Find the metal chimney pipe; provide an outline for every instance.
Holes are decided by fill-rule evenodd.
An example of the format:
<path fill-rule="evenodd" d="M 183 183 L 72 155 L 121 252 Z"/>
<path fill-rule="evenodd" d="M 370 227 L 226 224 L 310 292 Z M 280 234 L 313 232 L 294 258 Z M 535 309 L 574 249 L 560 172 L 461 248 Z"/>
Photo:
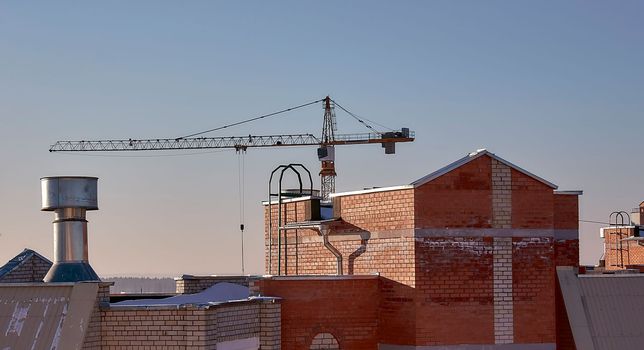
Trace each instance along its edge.
<path fill-rule="evenodd" d="M 88 249 L 86 210 L 98 210 L 97 199 L 97 177 L 63 176 L 41 178 L 42 200 L 42 211 L 54 211 L 54 263 L 44 278 L 44 282 L 67 282 L 90 281 L 100 281 L 99 277 L 89 264 Z"/>

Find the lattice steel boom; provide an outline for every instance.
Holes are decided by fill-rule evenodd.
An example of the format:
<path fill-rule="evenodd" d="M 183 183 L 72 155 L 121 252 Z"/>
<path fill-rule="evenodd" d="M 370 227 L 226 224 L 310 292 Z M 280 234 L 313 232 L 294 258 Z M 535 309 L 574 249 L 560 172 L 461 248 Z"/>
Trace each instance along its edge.
<path fill-rule="evenodd" d="M 219 149 L 239 149 L 257 147 L 302 146 L 318 146 L 322 144 L 319 138 L 311 134 L 294 134 L 292 135 L 276 135 L 220 137 L 209 137 L 166 139 L 144 139 L 76 141 L 58 141 L 50 147 L 49 152 L 126 151 L 178 150 L 221 148 Z M 410 132 L 405 134 L 401 131 L 391 133 L 381 134 L 368 133 L 335 135 L 335 140 L 329 145 L 343 145 L 377 143 L 410 142 L 414 140 L 414 133 Z"/>
<path fill-rule="evenodd" d="M 257 147 L 314 146 L 318 146 L 318 157 L 321 162 L 321 195 L 323 199 L 328 199 L 330 193 L 335 192 L 335 182 L 334 145 L 344 145 L 380 143 L 387 154 L 395 154 L 395 143 L 414 141 L 415 133 L 406 128 L 397 131 L 383 132 L 378 132 L 355 115 L 339 105 L 338 106 L 368 128 L 374 132 L 370 133 L 350 134 L 336 134 L 336 126 L 334 106 L 338 104 L 327 96 L 326 98 L 276 112 L 178 138 L 134 139 L 58 141 L 50 147 L 49 152 L 93 152 L 138 151 L 184 150 L 207 149 L 235 149 L 243 152 L 248 148 Z M 323 101 L 325 110 L 322 136 L 318 137 L 311 134 L 275 135 L 219 137 L 194 137 L 206 133 L 273 116 L 314 104 Z"/>

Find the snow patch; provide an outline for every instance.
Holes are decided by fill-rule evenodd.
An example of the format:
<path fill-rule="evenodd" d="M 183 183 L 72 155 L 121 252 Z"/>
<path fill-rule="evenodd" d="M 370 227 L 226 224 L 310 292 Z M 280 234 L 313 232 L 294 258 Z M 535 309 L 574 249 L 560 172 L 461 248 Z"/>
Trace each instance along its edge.
<path fill-rule="evenodd" d="M 30 308 L 30 304 L 24 304 L 18 303 L 15 307 L 9 324 L 4 336 L 8 336 L 10 333 L 14 333 L 18 336 L 20 336 L 23 326 Z"/>
<path fill-rule="evenodd" d="M 215 302 L 223 302 L 237 300 L 246 300 L 249 296 L 249 288 L 238 284 L 224 282 L 216 284 L 205 290 L 198 293 L 181 295 L 160 299 L 148 299 L 130 300 L 114 303 L 111 305 L 126 306 L 149 306 L 178 305 L 191 304 L 202 305 Z"/>
<path fill-rule="evenodd" d="M 63 324 L 67 314 L 67 304 L 66 304 L 64 305 L 63 306 L 62 315 L 55 333 L 50 350 L 54 350 L 58 349 L 58 344 L 59 344 L 62 331 Z"/>
<path fill-rule="evenodd" d="M 470 253 L 479 256 L 486 254 L 491 254 L 492 250 L 491 247 L 487 246 L 481 241 L 472 241 L 455 238 L 455 240 L 444 241 L 434 240 L 416 240 L 425 246 L 427 246 L 432 249 L 443 250 L 458 250 Z"/>

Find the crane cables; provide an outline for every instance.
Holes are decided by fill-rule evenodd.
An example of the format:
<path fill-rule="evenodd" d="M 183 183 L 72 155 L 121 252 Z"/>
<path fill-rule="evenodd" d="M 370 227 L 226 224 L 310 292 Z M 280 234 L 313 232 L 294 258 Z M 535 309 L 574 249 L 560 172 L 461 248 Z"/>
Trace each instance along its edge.
<path fill-rule="evenodd" d="M 337 102 L 336 100 L 331 100 L 335 105 L 355 119 L 360 123 L 373 132 L 377 134 L 382 134 L 382 132 L 380 132 L 364 121 L 365 120 L 373 124 L 375 124 L 389 130 L 393 131 L 394 130 L 390 128 L 376 122 L 368 119 L 366 118 L 362 118 L 351 112 L 338 103 Z"/>
<path fill-rule="evenodd" d="M 277 115 L 291 111 L 321 102 L 325 99 L 320 99 L 314 101 L 303 104 L 293 107 L 285 109 L 275 112 L 259 116 L 241 121 L 202 131 L 187 135 L 176 138 L 176 140 L 192 137 L 215 131 L 247 123 L 261 119 Z"/>

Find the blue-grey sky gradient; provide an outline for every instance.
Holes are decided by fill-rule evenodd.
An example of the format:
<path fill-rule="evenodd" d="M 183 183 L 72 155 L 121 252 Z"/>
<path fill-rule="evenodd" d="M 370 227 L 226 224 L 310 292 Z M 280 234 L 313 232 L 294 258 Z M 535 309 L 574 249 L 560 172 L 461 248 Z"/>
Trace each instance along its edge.
<path fill-rule="evenodd" d="M 408 183 L 478 148 L 485 148 L 559 185 L 561 189 L 582 189 L 581 218 L 605 221 L 612 210 L 634 208 L 644 197 L 641 142 L 644 116 L 644 1 L 337 1 L 315 2 L 291 1 L 134 1 L 87 2 L 2 1 L 0 9 L 0 261 L 6 261 L 27 246 L 51 257 L 53 251 L 51 213 L 39 212 L 40 192 L 39 177 L 53 175 L 98 175 L 100 211 L 89 213 L 90 262 L 100 275 L 159 275 L 239 273 L 238 156 L 233 152 L 211 152 L 200 155 L 140 157 L 181 153 L 119 154 L 107 157 L 47 153 L 50 144 L 60 139 L 176 137 L 318 99 L 328 94 L 356 113 L 393 128 L 410 127 L 418 133 L 415 143 L 398 145 L 396 156 L 385 156 L 379 146 L 346 147 L 337 149 L 338 191 Z M 288 149 L 253 149 L 245 156 L 246 210 L 246 273 L 263 273 L 263 221 L 261 205 L 270 171 L 281 163 L 302 162 L 317 174 L 315 147 Z M 308 132 L 321 133 L 322 109 L 313 106 L 281 117 L 218 132 L 214 136 Z M 594 265 L 602 252 L 596 224 L 582 224 L 582 263 Z M 338 129 L 345 134 L 366 130 L 338 110 Z"/>

